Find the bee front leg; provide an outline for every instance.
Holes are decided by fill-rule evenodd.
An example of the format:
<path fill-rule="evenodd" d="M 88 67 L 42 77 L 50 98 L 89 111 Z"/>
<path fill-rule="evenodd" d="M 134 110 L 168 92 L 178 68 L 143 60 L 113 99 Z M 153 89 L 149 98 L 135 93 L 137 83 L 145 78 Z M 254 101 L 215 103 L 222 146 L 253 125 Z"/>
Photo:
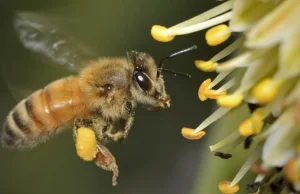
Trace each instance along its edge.
<path fill-rule="evenodd" d="M 131 116 L 126 119 L 121 119 L 120 122 L 122 124 L 120 124 L 122 128 L 122 138 L 123 140 L 127 139 L 127 138 L 129 134 L 129 132 L 133 124 L 134 118 L 134 116 Z"/>
<path fill-rule="evenodd" d="M 126 106 L 126 112 L 128 113 L 128 117 L 124 119 L 122 119 L 120 120 L 120 124 L 122 129 L 121 129 L 123 132 L 123 140 L 127 139 L 127 138 L 129 134 L 129 132 L 133 124 L 135 112 L 134 110 L 135 104 L 133 101 L 127 101 Z"/>

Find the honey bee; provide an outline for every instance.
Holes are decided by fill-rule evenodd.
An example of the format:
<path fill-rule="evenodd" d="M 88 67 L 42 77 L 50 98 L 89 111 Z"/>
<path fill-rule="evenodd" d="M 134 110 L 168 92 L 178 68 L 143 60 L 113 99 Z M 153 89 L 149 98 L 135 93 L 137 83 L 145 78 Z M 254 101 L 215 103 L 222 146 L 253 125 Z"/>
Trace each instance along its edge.
<path fill-rule="evenodd" d="M 33 147 L 70 125 L 74 125 L 74 134 L 76 137 L 76 130 L 80 127 L 87 127 L 95 131 L 99 148 L 98 152 L 101 152 L 102 156 L 113 158 L 113 156 L 103 145 L 110 142 L 116 142 L 126 139 L 132 126 L 137 104 L 142 104 L 147 105 L 149 110 L 158 110 L 170 107 L 170 97 L 166 91 L 163 76 L 163 72 L 170 72 L 176 75 L 188 76 L 187 74 L 174 72 L 163 68 L 163 62 L 168 59 L 189 51 L 193 50 L 197 47 L 195 46 L 189 48 L 173 54 L 166 58 L 157 66 L 153 58 L 150 54 L 143 52 L 131 51 L 127 53 L 126 57 L 104 57 L 93 60 L 89 60 L 79 72 L 77 76 L 71 76 L 59 79 L 51 83 L 44 88 L 36 91 L 26 98 L 20 101 L 9 113 L 3 126 L 3 131 L 1 137 L 1 141 L 2 145 L 12 148 L 24 148 Z M 49 58 L 68 66 L 74 68 L 77 64 L 82 62 L 83 55 L 88 56 L 87 52 L 78 44 L 73 44 L 72 40 L 66 37 L 61 38 L 59 31 L 45 21 L 38 15 L 30 13 L 18 13 L 14 24 L 20 36 L 20 40 L 26 48 L 45 55 Z M 120 122 L 120 129 L 116 129 L 115 122 Z M 109 168 L 107 164 L 100 166 L 105 169 Z M 95 163 L 99 164 L 99 160 Z"/>

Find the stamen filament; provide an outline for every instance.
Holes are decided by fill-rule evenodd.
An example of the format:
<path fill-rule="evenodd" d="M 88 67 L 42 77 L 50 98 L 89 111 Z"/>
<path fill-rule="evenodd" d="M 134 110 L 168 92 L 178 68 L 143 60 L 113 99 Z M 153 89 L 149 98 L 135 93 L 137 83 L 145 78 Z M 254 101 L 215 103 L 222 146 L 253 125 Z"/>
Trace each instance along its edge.
<path fill-rule="evenodd" d="M 254 151 L 252 154 L 247 160 L 241 168 L 233 180 L 230 186 L 231 187 L 235 186 L 243 177 L 248 171 L 251 167 L 254 162 L 256 162 L 257 158 L 258 160 L 262 152 L 261 146 L 258 146 Z"/>
<path fill-rule="evenodd" d="M 226 146 L 237 140 L 240 136 L 239 132 L 237 131 L 235 131 L 229 135 L 224 139 L 217 143 L 209 147 L 211 152 L 213 152 L 221 148 L 222 147 Z"/>
<path fill-rule="evenodd" d="M 231 11 L 216 17 L 212 19 L 205 21 L 204 22 L 189 26 L 181 28 L 174 29 L 170 29 L 170 27 L 166 32 L 167 34 L 172 35 L 181 35 L 188 34 L 202 30 L 216 25 L 227 21 L 231 18 L 232 13 Z"/>
<path fill-rule="evenodd" d="M 220 118 L 224 115 L 230 110 L 232 109 L 230 108 L 226 108 L 220 107 L 222 108 L 217 109 L 214 113 L 207 118 L 195 129 L 193 133 L 197 133 L 205 128 Z"/>
<path fill-rule="evenodd" d="M 226 57 L 241 47 L 244 41 L 244 37 L 242 37 L 238 39 L 224 49 L 211 58 L 211 61 L 216 61 L 216 62 Z"/>
<path fill-rule="evenodd" d="M 266 176 L 265 174 L 258 174 L 254 182 L 262 182 L 263 180 Z"/>
<path fill-rule="evenodd" d="M 234 1 L 232 0 L 230 0 L 217 6 L 213 8 L 190 19 L 175 25 L 169 28 L 170 29 L 176 29 L 188 26 L 205 21 L 216 16 L 225 12 L 231 9 L 233 6 Z"/>
<path fill-rule="evenodd" d="M 232 79 L 226 83 L 216 91 L 221 92 L 225 91 L 230 88 L 236 84 L 236 80 L 234 79 Z"/>
<path fill-rule="evenodd" d="M 283 125 L 285 129 L 292 127 L 295 125 L 294 120 L 291 119 L 292 111 L 292 109 L 290 108 L 288 109 L 280 115 L 280 117 L 266 130 L 258 136 L 256 137 L 258 140 L 259 141 L 265 139 L 269 135 L 275 131 L 279 128 L 282 128 Z"/>
<path fill-rule="evenodd" d="M 250 52 L 246 52 L 230 60 L 223 63 L 224 64 L 219 64 L 216 69 L 217 72 L 227 71 L 240 67 L 247 67 L 249 63 L 247 63 L 252 55 Z"/>
<path fill-rule="evenodd" d="M 218 75 L 209 85 L 208 88 L 209 89 L 213 88 L 215 86 L 231 73 L 231 71 L 225 71 L 227 72 L 222 72 L 219 74 Z"/>
<path fill-rule="evenodd" d="M 236 149 L 237 149 L 239 145 L 243 143 L 245 139 L 245 138 L 241 136 L 239 137 L 238 137 L 236 141 L 235 141 L 228 145 L 230 146 L 227 148 L 226 147 L 226 151 L 227 153 L 231 153 Z"/>

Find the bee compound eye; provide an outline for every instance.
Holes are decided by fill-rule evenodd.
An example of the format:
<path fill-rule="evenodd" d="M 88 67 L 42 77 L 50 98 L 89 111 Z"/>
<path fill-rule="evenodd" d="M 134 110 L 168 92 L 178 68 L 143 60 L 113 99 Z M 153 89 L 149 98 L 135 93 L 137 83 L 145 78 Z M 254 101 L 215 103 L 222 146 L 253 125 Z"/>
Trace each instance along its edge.
<path fill-rule="evenodd" d="M 151 88 L 152 83 L 151 82 L 147 75 L 145 73 L 141 72 L 137 72 L 134 74 L 135 78 L 136 81 L 143 91 L 149 91 Z"/>
<path fill-rule="evenodd" d="M 103 86 L 102 86 L 105 92 L 109 92 L 110 91 L 113 89 L 113 85 L 111 84 L 107 84 Z"/>

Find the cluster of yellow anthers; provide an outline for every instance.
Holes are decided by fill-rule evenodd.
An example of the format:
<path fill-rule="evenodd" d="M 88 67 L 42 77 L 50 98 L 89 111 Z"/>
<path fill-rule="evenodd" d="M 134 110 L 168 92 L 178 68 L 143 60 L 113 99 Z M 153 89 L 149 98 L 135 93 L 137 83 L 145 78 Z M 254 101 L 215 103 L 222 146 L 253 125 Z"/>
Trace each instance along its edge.
<path fill-rule="evenodd" d="M 205 135 L 204 129 L 234 108 L 244 103 L 248 104 L 252 114 L 243 122 L 237 125 L 237 129 L 227 137 L 214 145 L 210 146 L 211 151 L 224 158 L 230 158 L 230 153 L 215 152 L 244 142 L 249 147 L 249 142 L 256 142 L 256 147 L 252 154 L 235 177 L 231 183 L 223 182 L 219 184 L 219 189 L 224 193 L 235 193 L 238 189 L 237 184 L 251 167 L 259 162 L 262 169 L 253 184 L 248 184 L 248 189 L 251 193 L 266 192 L 271 189 L 277 193 L 288 191 L 300 192 L 300 130 L 299 125 L 300 117 L 300 24 L 298 20 L 300 16 L 300 0 L 229 0 L 216 7 L 188 20 L 169 28 L 157 25 L 152 27 L 151 32 L 154 39 L 163 42 L 172 41 L 176 35 L 183 35 L 209 28 L 205 37 L 209 45 L 214 46 L 226 41 L 232 32 L 238 32 L 241 36 L 223 50 L 207 61 L 196 60 L 195 64 L 197 68 L 206 72 L 218 72 L 218 76 L 212 81 L 208 79 L 201 84 L 198 93 L 200 100 L 215 99 L 220 108 L 207 118 L 196 129 L 182 128 L 182 135 L 188 139 L 199 139 Z M 241 68 L 245 69 L 241 81 L 234 77 L 218 89 L 212 89 L 234 71 Z M 224 62 L 219 62 L 233 52 L 239 53 L 236 57 Z M 236 86 L 236 91 L 226 92 Z M 220 24 L 229 21 L 229 26 Z M 281 183 L 274 186 L 275 181 Z"/>

